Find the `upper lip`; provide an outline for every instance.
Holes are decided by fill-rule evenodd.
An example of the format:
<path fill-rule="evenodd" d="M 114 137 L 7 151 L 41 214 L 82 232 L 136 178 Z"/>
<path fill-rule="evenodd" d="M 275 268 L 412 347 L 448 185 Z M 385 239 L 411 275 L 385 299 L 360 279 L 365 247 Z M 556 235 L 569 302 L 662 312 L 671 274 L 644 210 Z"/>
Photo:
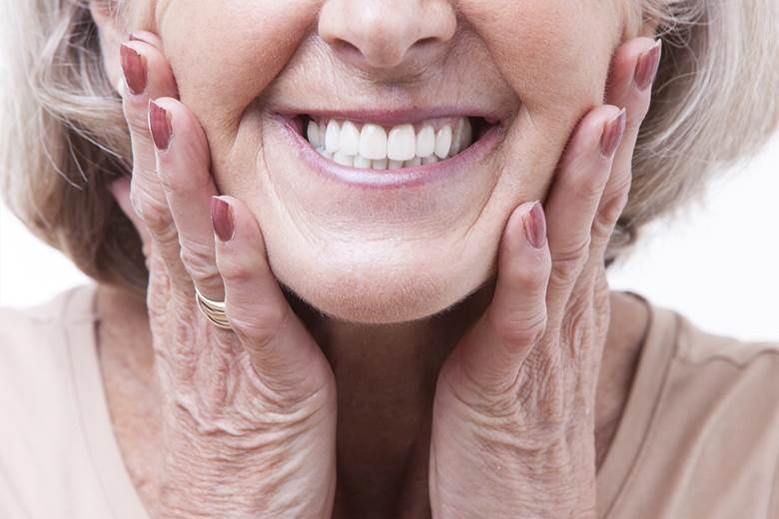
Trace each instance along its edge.
<path fill-rule="evenodd" d="M 291 118 L 303 115 L 319 118 L 329 118 L 347 120 L 360 123 L 372 123 L 389 126 L 407 123 L 420 123 L 426 120 L 447 117 L 477 117 L 485 119 L 489 124 L 499 124 L 507 118 L 505 112 L 475 108 L 434 107 L 435 108 L 378 109 L 354 109 L 334 110 L 295 108 L 277 109 L 276 112 L 285 117 Z"/>

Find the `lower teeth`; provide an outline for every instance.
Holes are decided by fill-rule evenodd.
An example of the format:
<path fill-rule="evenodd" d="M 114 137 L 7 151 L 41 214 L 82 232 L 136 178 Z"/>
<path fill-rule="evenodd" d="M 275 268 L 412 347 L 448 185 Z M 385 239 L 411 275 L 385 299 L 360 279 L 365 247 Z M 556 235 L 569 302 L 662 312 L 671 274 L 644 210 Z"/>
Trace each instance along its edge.
<path fill-rule="evenodd" d="M 346 155 L 339 152 L 333 153 L 326 151 L 324 147 L 320 147 L 316 149 L 320 155 L 341 165 L 360 169 L 389 170 L 414 167 L 436 163 L 443 160 L 434 155 L 424 158 L 417 157 L 411 160 L 405 161 L 398 161 L 386 159 L 376 160 L 369 160 L 359 155 L 355 156 Z"/>

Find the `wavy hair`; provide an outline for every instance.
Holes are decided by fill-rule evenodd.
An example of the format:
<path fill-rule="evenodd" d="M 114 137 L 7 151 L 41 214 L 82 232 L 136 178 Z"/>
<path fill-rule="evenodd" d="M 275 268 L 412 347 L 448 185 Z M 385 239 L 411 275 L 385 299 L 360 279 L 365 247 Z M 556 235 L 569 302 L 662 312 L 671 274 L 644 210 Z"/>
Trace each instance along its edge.
<path fill-rule="evenodd" d="M 140 238 L 107 189 L 113 179 L 131 172 L 129 135 L 118 98 L 104 70 L 97 30 L 86 0 L 0 0 L 0 29 L 7 70 L 2 75 L 0 133 L 0 184 L 6 203 L 34 234 L 65 253 L 82 272 L 99 282 L 114 284 L 145 293 L 148 278 Z M 776 0 L 635 0 L 632 22 L 655 21 L 664 49 L 650 111 L 641 128 L 633 161 L 633 183 L 627 205 L 618 223 L 607 252 L 607 267 L 637 242 L 640 230 L 649 222 L 676 209 L 702 192 L 708 177 L 755 153 L 768 139 L 779 123 L 779 26 Z"/>

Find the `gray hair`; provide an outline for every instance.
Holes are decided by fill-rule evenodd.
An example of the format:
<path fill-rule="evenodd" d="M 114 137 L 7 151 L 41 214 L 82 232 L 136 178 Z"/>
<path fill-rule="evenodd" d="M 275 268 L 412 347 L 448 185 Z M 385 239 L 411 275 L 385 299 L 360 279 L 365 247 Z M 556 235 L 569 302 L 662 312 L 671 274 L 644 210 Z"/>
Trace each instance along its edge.
<path fill-rule="evenodd" d="M 109 83 L 103 65 L 97 31 L 85 0 L 0 0 L 0 31 L 8 72 L 3 74 L 0 128 L 0 183 L 6 203 L 38 237 L 67 254 L 79 269 L 94 279 L 145 292 L 147 275 L 139 236 L 107 190 L 112 180 L 131 171 L 131 153 L 127 127 L 122 115 L 120 100 Z M 607 266 L 633 246 L 645 224 L 676 209 L 701 192 L 707 178 L 759 150 L 779 124 L 779 31 L 776 0 L 636 0 L 632 23 L 655 20 L 664 48 L 650 111 L 642 126 L 633 162 L 633 182 L 629 200 L 607 249 Z"/>

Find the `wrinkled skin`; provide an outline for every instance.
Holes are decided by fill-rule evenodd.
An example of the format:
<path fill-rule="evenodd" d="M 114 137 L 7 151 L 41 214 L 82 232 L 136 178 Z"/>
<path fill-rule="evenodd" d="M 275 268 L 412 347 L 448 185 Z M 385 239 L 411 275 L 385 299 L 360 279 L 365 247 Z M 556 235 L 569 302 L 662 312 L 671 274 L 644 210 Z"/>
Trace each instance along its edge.
<path fill-rule="evenodd" d="M 394 3 L 376 18 L 378 3 L 343 0 L 271 2 L 136 2 L 131 26 L 154 30 L 127 44 L 146 64 L 144 92 L 121 91 L 133 142 L 133 184 L 115 184 L 115 195 L 144 236 L 151 277 L 148 304 L 156 369 L 161 381 L 164 461 L 155 516 L 233 517 L 273 515 L 331 517 L 336 485 L 336 376 L 304 317 L 292 311 L 278 281 L 329 317 L 356 323 L 403 323 L 428 317 L 462 300 L 497 274 L 493 298 L 453 347 L 437 372 L 430 439 L 429 505 L 434 517 L 593 517 L 595 504 L 594 405 L 599 369 L 611 312 L 602 256 L 630 187 L 630 164 L 638 128 L 648 108 L 651 90 L 634 84 L 636 64 L 654 43 L 648 38 L 627 38 L 652 29 L 632 26 L 621 3 L 569 2 L 435 1 Z M 309 178 L 270 115 L 276 110 L 432 106 L 489 108 L 499 115 L 506 131 L 492 152 L 462 180 L 426 191 L 366 193 Z M 208 298 L 225 299 L 233 331 L 215 330 L 195 308 L 193 282 Z M 147 120 L 149 98 L 169 114 L 174 137 L 166 150 L 155 149 Z M 215 235 L 209 217 L 209 197 L 222 193 L 236 230 L 228 242 Z M 94 5 L 109 73 L 121 77 L 109 20 Z M 544 200 L 543 246 L 531 247 L 525 234 L 532 200 Z M 621 107 L 627 108 L 627 126 L 614 153 L 602 153 L 603 134 L 617 122 Z"/>

